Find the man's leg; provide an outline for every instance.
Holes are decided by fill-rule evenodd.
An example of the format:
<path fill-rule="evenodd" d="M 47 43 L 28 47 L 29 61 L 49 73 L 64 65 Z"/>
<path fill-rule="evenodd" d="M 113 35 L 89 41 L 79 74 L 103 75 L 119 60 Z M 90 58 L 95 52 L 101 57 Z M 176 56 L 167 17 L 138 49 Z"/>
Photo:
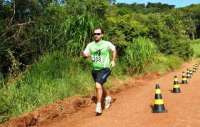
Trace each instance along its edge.
<path fill-rule="evenodd" d="M 97 82 L 96 83 L 96 89 L 97 99 L 97 103 L 101 103 L 103 94 L 103 88 L 101 84 Z"/>
<path fill-rule="evenodd" d="M 106 80 L 110 74 L 110 69 L 104 69 L 100 71 L 96 77 L 95 82 L 96 80 L 96 89 L 97 101 L 96 110 L 97 114 L 101 114 L 102 112 L 102 102 L 104 102 L 105 108 L 108 108 L 110 105 L 111 99 L 110 95 L 108 98 L 107 93 L 104 87 L 103 88 L 103 84 L 107 81 Z"/>
<path fill-rule="evenodd" d="M 101 103 L 103 92 L 102 85 L 100 83 L 96 82 L 96 94 L 97 98 L 96 111 L 97 115 L 101 114 L 102 112 L 102 107 Z"/>
<path fill-rule="evenodd" d="M 108 96 L 108 92 L 104 86 L 102 86 L 103 93 L 102 95 L 102 99 L 103 101 L 105 97 Z"/>
<path fill-rule="evenodd" d="M 104 100 L 102 100 L 104 103 L 104 108 L 107 109 L 110 107 L 112 98 L 111 97 L 110 95 L 109 97 L 109 91 L 108 91 L 102 86 L 103 91 L 103 95 L 102 99 Z M 106 81 L 108 77 L 111 73 L 110 69 L 106 68 L 103 73 L 102 78 L 103 83 L 106 83 Z"/>
<path fill-rule="evenodd" d="M 104 94 L 103 95 L 104 104 L 104 108 L 107 109 L 110 107 L 112 99 L 109 93 L 109 91 L 108 91 L 103 87 Z"/>

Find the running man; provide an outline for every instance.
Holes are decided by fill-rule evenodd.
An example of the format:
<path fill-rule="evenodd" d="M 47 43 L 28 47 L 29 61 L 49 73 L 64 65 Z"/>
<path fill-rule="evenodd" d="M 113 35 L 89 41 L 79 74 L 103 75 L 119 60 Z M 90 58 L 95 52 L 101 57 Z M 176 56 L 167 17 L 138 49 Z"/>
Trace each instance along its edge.
<path fill-rule="evenodd" d="M 100 28 L 96 28 L 94 31 L 93 36 L 94 34 L 94 41 L 88 44 L 83 52 L 81 52 L 82 56 L 87 58 L 90 57 L 91 57 L 92 61 L 92 65 L 93 67 L 92 72 L 92 76 L 95 82 L 96 88 L 97 100 L 96 109 L 96 113 L 97 115 L 101 115 L 102 113 L 102 102 L 104 101 L 105 106 L 104 104 L 105 109 L 107 109 L 110 107 L 111 101 L 111 96 L 108 96 L 108 94 L 103 86 L 103 85 L 106 81 L 108 77 L 111 73 L 110 67 L 114 67 L 115 65 L 116 53 L 116 49 L 114 45 L 111 42 L 103 40 L 102 39 L 104 33 L 102 29 Z M 103 95 L 105 95 L 105 99 L 103 101 Z M 112 57 L 110 57 L 110 55 L 112 52 Z"/>

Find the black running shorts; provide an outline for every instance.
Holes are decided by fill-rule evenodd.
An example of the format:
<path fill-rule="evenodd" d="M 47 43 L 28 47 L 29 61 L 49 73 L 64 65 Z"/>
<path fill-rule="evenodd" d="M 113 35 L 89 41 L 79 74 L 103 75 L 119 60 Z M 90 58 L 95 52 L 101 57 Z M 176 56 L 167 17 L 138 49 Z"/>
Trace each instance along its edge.
<path fill-rule="evenodd" d="M 92 74 L 94 81 L 100 83 L 102 85 L 105 83 L 108 77 L 111 73 L 111 70 L 108 68 L 104 68 L 100 70 L 92 70 Z"/>

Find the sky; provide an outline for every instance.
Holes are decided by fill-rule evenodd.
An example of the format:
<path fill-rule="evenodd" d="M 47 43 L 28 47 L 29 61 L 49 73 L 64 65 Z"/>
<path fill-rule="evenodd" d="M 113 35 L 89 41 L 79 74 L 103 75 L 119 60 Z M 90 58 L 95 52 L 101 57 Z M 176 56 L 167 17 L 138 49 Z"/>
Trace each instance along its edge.
<path fill-rule="evenodd" d="M 200 0 L 116 0 L 116 2 L 121 3 L 149 3 L 147 2 L 158 3 L 156 2 L 166 3 L 171 5 L 175 5 L 177 7 L 182 7 L 187 6 L 191 4 L 200 4 Z"/>

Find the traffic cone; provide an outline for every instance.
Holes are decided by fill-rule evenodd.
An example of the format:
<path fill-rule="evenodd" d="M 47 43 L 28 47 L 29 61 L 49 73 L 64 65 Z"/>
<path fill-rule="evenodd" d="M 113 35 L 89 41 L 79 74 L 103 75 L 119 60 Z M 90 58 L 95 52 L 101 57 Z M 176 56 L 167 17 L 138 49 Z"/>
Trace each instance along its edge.
<path fill-rule="evenodd" d="M 186 73 L 184 72 L 182 72 L 182 84 L 187 84 L 187 80 Z"/>
<path fill-rule="evenodd" d="M 199 67 L 199 64 L 197 64 L 193 65 L 197 68 Z"/>
<path fill-rule="evenodd" d="M 189 70 L 190 76 L 190 78 L 192 78 L 193 72 L 192 70 Z"/>
<path fill-rule="evenodd" d="M 196 68 L 194 66 L 192 70 L 194 74 L 196 72 Z"/>
<path fill-rule="evenodd" d="M 190 72 L 188 68 L 186 74 L 188 79 L 191 78 Z"/>
<path fill-rule="evenodd" d="M 164 107 L 164 102 L 162 97 L 160 88 L 159 84 L 156 84 L 155 91 L 155 97 L 153 109 L 153 113 L 159 113 L 166 112 L 165 105 Z"/>
<path fill-rule="evenodd" d="M 196 72 L 196 68 L 197 69 L 195 64 L 194 66 L 193 64 L 193 73 Z"/>
<path fill-rule="evenodd" d="M 179 82 L 178 84 L 178 80 L 177 76 L 174 76 L 173 91 L 172 89 L 173 93 L 180 93 L 181 92 Z"/>
<path fill-rule="evenodd" d="M 198 64 L 195 64 L 194 67 L 193 67 L 195 72 L 196 72 L 198 68 Z"/>

